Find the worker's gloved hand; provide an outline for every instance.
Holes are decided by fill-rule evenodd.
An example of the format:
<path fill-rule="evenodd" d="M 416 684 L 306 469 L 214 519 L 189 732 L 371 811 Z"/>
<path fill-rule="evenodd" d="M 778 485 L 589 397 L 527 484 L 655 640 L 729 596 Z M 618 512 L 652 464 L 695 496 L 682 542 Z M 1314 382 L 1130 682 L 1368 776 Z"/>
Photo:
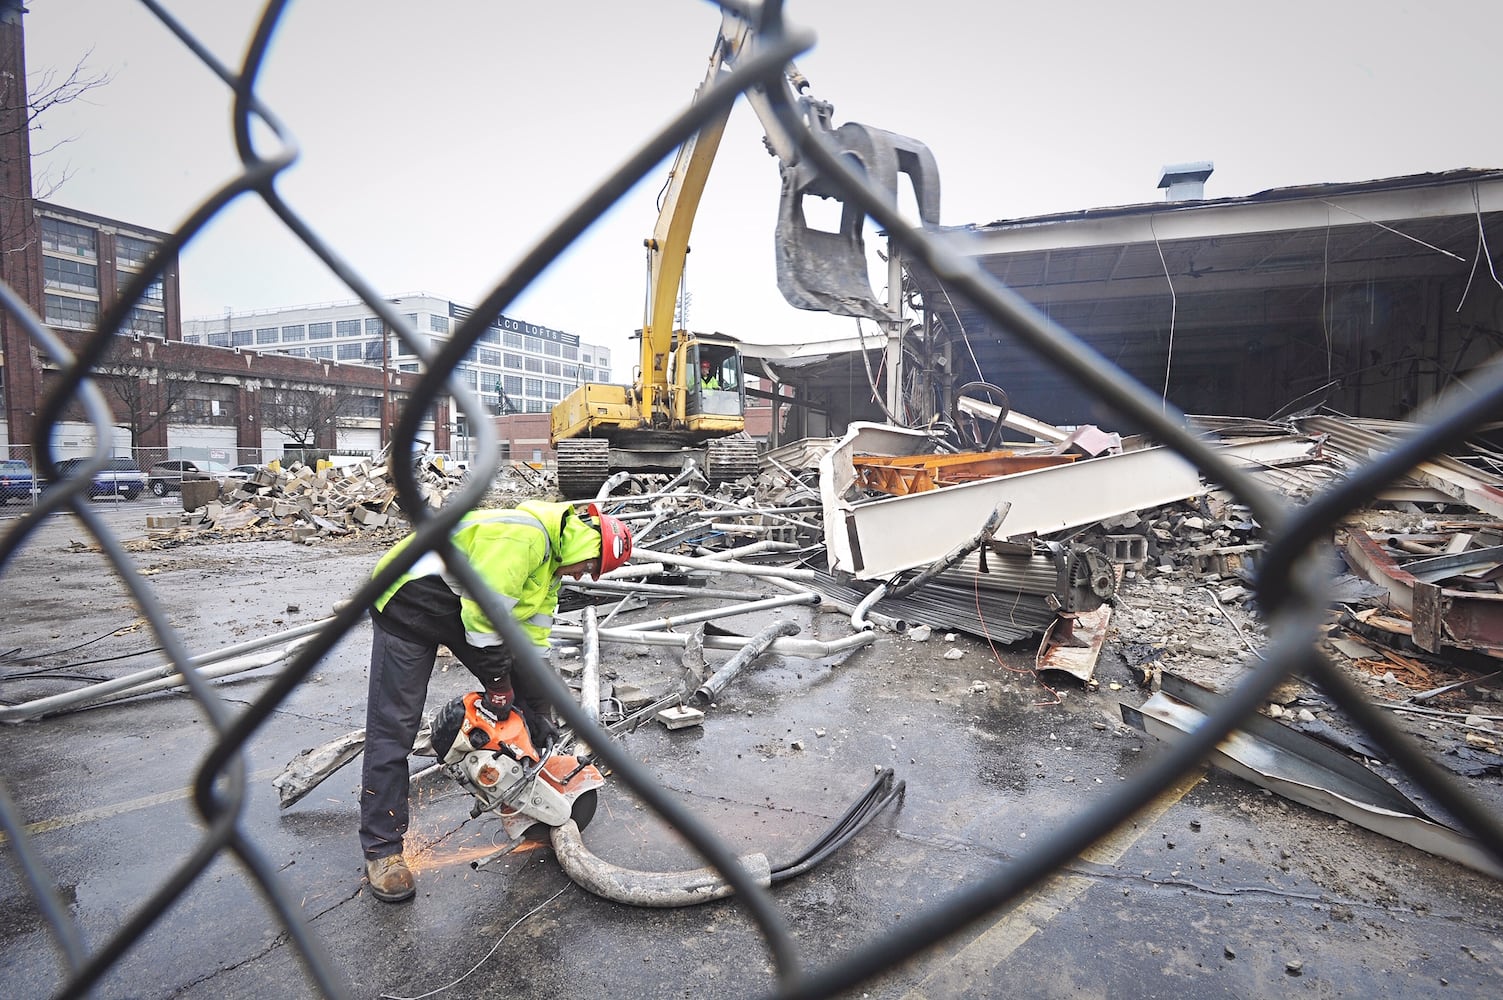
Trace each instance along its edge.
<path fill-rule="evenodd" d="M 549 742 L 557 743 L 559 739 L 559 731 L 552 721 L 546 706 L 536 707 L 529 699 L 523 699 L 516 702 L 516 706 L 523 718 L 535 748 L 541 752 Z"/>
<path fill-rule="evenodd" d="M 504 717 L 516 701 L 516 697 L 511 681 L 507 680 L 489 683 L 484 686 L 481 701 L 490 711 L 498 717 Z"/>

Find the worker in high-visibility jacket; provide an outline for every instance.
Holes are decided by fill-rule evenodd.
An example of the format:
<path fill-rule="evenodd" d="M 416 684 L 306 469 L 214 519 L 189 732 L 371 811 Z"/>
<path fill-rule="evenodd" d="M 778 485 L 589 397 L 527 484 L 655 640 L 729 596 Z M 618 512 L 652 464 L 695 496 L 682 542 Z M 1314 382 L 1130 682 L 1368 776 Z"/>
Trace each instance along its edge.
<path fill-rule="evenodd" d="M 493 712 L 520 711 L 534 741 L 541 745 L 554 733 L 545 701 L 534 691 L 514 687 L 512 654 L 478 602 L 448 575 L 439 555 L 428 552 L 375 601 L 360 810 L 360 838 L 373 895 L 395 903 L 413 897 L 416 885 L 403 857 L 403 838 L 408 826 L 409 755 L 418 731 L 439 644 L 445 645 L 482 682 L 485 703 Z M 469 562 L 536 645 L 546 649 L 562 577 L 596 577 L 627 562 L 633 541 L 625 524 L 591 504 L 583 517 L 569 504 L 533 500 L 511 509 L 482 509 L 465 514 L 450 536 L 454 547 Z M 378 561 L 377 572 L 412 541 L 409 535 Z"/>

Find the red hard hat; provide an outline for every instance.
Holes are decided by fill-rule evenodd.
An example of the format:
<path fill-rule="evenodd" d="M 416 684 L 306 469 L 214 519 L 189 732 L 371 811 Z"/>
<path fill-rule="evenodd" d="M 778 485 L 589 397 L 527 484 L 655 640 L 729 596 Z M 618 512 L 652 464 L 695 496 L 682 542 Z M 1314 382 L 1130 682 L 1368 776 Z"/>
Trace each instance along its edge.
<path fill-rule="evenodd" d="M 588 508 L 588 513 L 597 518 L 602 540 L 600 563 L 600 573 L 607 573 L 623 565 L 629 560 L 632 550 L 632 537 L 630 531 L 624 522 L 619 519 L 601 512 L 597 504 L 591 503 Z"/>

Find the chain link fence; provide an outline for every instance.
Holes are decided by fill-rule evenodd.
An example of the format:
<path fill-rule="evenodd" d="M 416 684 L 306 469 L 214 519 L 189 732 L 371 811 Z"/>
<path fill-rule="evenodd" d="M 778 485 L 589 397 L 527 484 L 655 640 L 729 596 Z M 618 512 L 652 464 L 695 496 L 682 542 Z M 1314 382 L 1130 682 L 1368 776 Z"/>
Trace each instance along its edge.
<path fill-rule="evenodd" d="M 848 165 L 813 139 L 784 91 L 783 66 L 813 44 L 811 34 L 784 27 L 778 2 L 745 15 L 760 22 L 761 43 L 752 55 L 600 182 L 489 294 L 438 350 L 280 198 L 272 182 L 294 159 L 290 137 L 252 89 L 285 2 L 269 2 L 240 69 L 224 66 L 157 2 L 142 2 L 233 91 L 243 171 L 207 197 L 163 247 L 166 254 L 178 254 L 238 196 L 257 197 L 425 361 L 425 373 L 395 429 L 394 452 L 410 452 L 429 404 L 447 392 L 457 398 L 476 439 L 477 472 L 454 502 L 435 512 L 420 502 L 412 470 L 399 462 L 394 473 L 403 509 L 417 512 L 416 544 L 358 590 L 313 641 L 299 651 L 249 706 L 232 708 L 192 669 L 183 670 L 192 695 L 216 735 L 216 744 L 190 782 L 205 828 L 190 854 L 103 943 L 87 948 L 2 781 L 0 823 L 67 972 L 61 995 L 85 994 L 219 858 L 232 855 L 259 885 L 321 994 L 343 996 L 342 980 L 267 857 L 240 822 L 247 789 L 246 742 L 365 612 L 370 602 L 424 553 L 437 550 L 471 593 L 488 594 L 477 575 L 447 544 L 447 534 L 464 510 L 477 503 L 502 462 L 481 400 L 455 374 L 483 331 L 572 241 L 701 125 L 750 87 L 765 84 L 786 130 L 844 197 L 887 229 L 903 253 L 944 280 L 952 296 L 973 302 L 995 323 L 1134 425 L 1147 429 L 1247 505 L 1269 541 L 1256 586 L 1270 639 L 1236 688 L 1203 725 L 1022 856 L 904 922 L 901 930 L 811 966 L 797 955 L 791 932 L 768 892 L 752 882 L 728 847 L 610 739 L 589 739 L 606 765 L 734 884 L 738 902 L 762 933 L 777 970 L 778 997 L 825 997 L 879 975 L 1021 897 L 1140 810 L 1163 789 L 1193 769 L 1286 678 L 1298 674 L 1314 682 L 1414 780 L 1502 861 L 1503 826 L 1401 734 L 1318 649 L 1319 628 L 1326 619 L 1328 574 L 1314 550 L 1334 521 L 1425 458 L 1457 444 L 1503 409 L 1503 368 L 1483 369 L 1465 394 L 1440 401 L 1422 430 L 1302 508 L 1293 510 L 1191 434 L 1180 414 L 930 234 L 911 229 Z M 160 275 L 151 267 L 136 277 L 76 353 L 69 351 L 11 288 L 0 285 L 0 303 L 62 375 L 40 409 L 36 439 L 44 441 L 71 406 L 86 414 L 101 442 L 111 441 L 111 414 L 90 375 L 134 304 Z M 152 588 L 88 502 L 88 481 L 110 456 L 101 448 L 69 479 L 35 497 L 35 506 L 0 537 L 0 569 L 48 515 L 69 508 L 95 539 L 173 663 L 190 659 Z M 481 602 L 516 650 L 520 668 L 553 697 L 563 718 L 579 732 L 593 725 L 501 606 L 489 597 Z M 267 153 L 247 138 L 257 120 L 286 144 Z M 54 480 L 56 455 L 26 456 L 43 479 Z"/>

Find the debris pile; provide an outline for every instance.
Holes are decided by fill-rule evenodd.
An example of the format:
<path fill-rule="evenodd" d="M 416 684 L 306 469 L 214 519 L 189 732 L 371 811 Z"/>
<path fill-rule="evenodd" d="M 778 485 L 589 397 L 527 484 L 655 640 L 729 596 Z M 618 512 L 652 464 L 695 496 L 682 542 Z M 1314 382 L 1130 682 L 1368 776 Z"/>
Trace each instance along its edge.
<path fill-rule="evenodd" d="M 163 544 L 186 541 L 196 536 L 274 538 L 304 541 L 386 528 L 400 511 L 389 466 L 367 460 L 342 468 L 313 468 L 299 461 L 279 471 L 265 466 L 233 489 L 202 507 L 174 516 L 154 515 L 147 518 L 152 543 Z M 414 467 L 423 501 L 432 508 L 440 508 L 462 481 L 431 461 L 422 460 Z M 406 530 L 404 521 L 393 526 Z"/>

